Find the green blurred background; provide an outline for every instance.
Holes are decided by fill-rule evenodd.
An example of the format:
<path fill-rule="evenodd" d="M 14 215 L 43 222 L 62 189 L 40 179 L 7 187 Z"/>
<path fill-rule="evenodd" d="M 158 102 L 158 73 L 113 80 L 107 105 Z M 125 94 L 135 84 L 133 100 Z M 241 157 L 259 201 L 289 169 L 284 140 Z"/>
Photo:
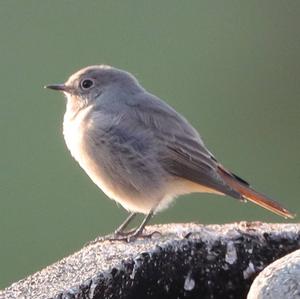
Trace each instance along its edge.
<path fill-rule="evenodd" d="M 0 153 L 0 289 L 77 250 L 85 243 L 99 235 L 111 232 L 126 216 L 126 212 L 111 201 L 96 187 L 73 160 L 65 146 L 62 134 L 62 120 L 66 104 L 62 95 L 42 89 L 45 84 L 63 82 L 71 73 L 86 65 L 106 63 L 133 72 L 147 89 L 164 99 L 187 117 L 200 132 L 209 148 L 224 165 L 252 183 L 257 189 L 277 198 L 296 213 L 300 208 L 299 194 L 300 106 L 300 1 L 173 1 L 14 1 L 0 1 L 0 86 L 1 90 L 0 127 L 1 140 Z M 155 217 L 153 223 L 181 222 L 221 223 L 245 220 L 258 220 L 270 222 L 280 222 L 285 220 L 251 204 L 242 204 L 230 198 L 198 194 L 182 197 L 168 210 Z"/>

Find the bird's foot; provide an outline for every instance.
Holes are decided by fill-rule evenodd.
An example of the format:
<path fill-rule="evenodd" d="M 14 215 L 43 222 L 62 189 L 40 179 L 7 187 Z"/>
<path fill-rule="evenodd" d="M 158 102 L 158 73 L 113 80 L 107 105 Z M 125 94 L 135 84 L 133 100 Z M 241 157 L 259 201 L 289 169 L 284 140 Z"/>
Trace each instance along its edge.
<path fill-rule="evenodd" d="M 143 231 L 135 230 L 130 230 L 132 231 L 122 232 L 115 232 L 114 234 L 106 236 L 107 237 L 106 240 L 113 241 L 124 241 L 128 243 L 132 242 L 139 238 L 144 239 L 151 238 L 155 235 L 161 235 L 161 233 L 157 231 L 156 231 L 149 233 L 143 233 Z"/>
<path fill-rule="evenodd" d="M 85 244 L 85 246 L 92 245 L 93 245 L 99 242 L 110 241 L 121 241 L 129 243 L 134 241 L 139 238 L 144 239 L 150 239 L 154 236 L 157 235 L 161 236 L 162 235 L 160 232 L 156 231 L 149 233 L 143 233 L 143 231 L 136 230 L 132 229 L 134 230 L 126 231 L 116 231 L 112 234 L 97 237 L 96 239 Z"/>

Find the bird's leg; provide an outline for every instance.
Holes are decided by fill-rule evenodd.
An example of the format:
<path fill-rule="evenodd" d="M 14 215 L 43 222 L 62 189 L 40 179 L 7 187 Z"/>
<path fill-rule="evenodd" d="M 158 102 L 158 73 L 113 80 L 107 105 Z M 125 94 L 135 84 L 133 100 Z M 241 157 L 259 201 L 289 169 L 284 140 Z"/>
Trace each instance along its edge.
<path fill-rule="evenodd" d="M 86 246 L 88 245 L 92 245 L 100 241 L 111 240 L 127 240 L 127 236 L 131 234 L 136 231 L 134 229 L 127 232 L 124 232 L 124 231 L 137 214 L 137 213 L 132 212 L 119 227 L 115 230 L 113 234 L 111 234 L 101 237 L 99 237 L 92 241 L 85 244 Z"/>
<path fill-rule="evenodd" d="M 133 220 L 137 213 L 132 212 L 119 227 L 115 230 L 114 235 L 115 237 L 120 236 L 128 235 L 128 234 L 132 233 L 132 231 L 126 232 L 123 231 L 128 227 L 128 226 L 132 220 Z"/>
<path fill-rule="evenodd" d="M 129 242 L 133 241 L 139 237 L 147 238 L 151 238 L 155 233 L 159 233 L 156 231 L 155 231 L 149 234 L 143 234 L 143 231 L 145 227 L 149 221 L 152 217 L 155 211 L 156 206 L 155 208 L 151 209 L 150 211 L 143 220 L 139 227 L 129 235 L 127 237 L 127 242 Z"/>
<path fill-rule="evenodd" d="M 117 229 L 113 235 L 106 236 L 106 240 L 115 241 L 125 241 L 130 242 L 135 240 L 139 237 L 146 238 L 150 238 L 155 234 L 160 232 L 155 231 L 149 234 L 143 234 L 143 231 L 146 225 L 152 217 L 155 211 L 156 207 L 155 205 L 155 207 L 151 209 L 149 213 L 147 214 L 138 228 L 131 230 L 127 232 L 124 232 L 124 230 L 128 225 L 137 213 L 131 213 L 121 226 Z"/>

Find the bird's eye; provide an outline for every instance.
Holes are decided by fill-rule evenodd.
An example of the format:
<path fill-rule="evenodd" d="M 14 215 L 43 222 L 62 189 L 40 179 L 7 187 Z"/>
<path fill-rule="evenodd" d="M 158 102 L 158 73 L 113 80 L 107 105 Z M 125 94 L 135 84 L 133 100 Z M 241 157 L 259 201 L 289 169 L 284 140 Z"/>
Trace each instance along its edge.
<path fill-rule="evenodd" d="M 94 84 L 94 81 L 90 79 L 85 79 L 81 81 L 81 85 L 82 89 L 87 89 L 91 88 Z"/>

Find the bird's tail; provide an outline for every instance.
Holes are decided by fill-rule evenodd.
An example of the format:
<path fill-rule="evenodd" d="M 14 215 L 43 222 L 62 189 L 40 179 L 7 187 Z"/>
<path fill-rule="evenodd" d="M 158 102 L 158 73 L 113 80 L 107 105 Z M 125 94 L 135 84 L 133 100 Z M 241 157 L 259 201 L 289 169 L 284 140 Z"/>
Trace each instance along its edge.
<path fill-rule="evenodd" d="M 281 205 L 277 202 L 258 192 L 254 190 L 244 181 L 235 175 L 231 173 L 225 169 L 221 166 L 219 168 L 219 173 L 222 178 L 231 188 L 239 193 L 243 198 L 271 211 L 272 212 L 286 218 L 294 218 L 295 214 L 292 213 L 286 209 Z"/>

